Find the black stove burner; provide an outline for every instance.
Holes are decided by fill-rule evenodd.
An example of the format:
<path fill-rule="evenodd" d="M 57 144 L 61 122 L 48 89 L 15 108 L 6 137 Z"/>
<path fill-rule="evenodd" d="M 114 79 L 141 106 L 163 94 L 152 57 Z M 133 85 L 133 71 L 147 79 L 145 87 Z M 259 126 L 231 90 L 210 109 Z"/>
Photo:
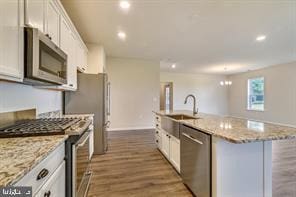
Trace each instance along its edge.
<path fill-rule="evenodd" d="M 80 121 L 82 119 L 78 118 L 49 118 L 47 119 L 42 119 L 24 120 L 20 121 L 13 125 L 4 128 L 0 128 L 0 138 L 17 137 L 39 136 L 52 135 L 61 135 L 65 134 L 65 130 L 71 126 L 72 125 Z"/>

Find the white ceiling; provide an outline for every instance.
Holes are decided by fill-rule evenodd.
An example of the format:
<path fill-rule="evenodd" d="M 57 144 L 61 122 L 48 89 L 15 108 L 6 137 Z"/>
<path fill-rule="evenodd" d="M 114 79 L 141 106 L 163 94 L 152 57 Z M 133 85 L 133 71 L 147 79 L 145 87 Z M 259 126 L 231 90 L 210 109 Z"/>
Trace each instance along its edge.
<path fill-rule="evenodd" d="M 247 0 L 215 1 L 181 0 L 131 0 L 131 9 L 127 12 L 120 10 L 118 5 L 119 1 L 115 0 L 61 0 L 81 35 L 86 42 L 103 44 L 108 56 L 139 58 L 157 60 L 161 61 L 161 71 L 225 74 L 224 67 L 228 67 L 227 74 L 241 72 L 296 60 L 296 0 L 287 1 L 283 0 Z M 126 31 L 127 37 L 124 42 L 117 38 L 117 31 Z M 256 37 L 262 34 L 268 36 L 264 42 L 256 42 Z M 171 63 L 176 63 L 176 69 L 170 69 Z"/>

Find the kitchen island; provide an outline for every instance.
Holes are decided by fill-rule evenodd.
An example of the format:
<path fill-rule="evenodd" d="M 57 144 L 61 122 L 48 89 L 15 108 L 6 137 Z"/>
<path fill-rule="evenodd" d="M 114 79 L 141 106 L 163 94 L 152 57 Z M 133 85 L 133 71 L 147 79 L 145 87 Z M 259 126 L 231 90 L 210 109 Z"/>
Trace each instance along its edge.
<path fill-rule="evenodd" d="M 191 111 L 156 111 L 155 114 L 161 118 L 173 115 L 186 115 L 191 117 L 181 120 L 177 120 L 182 126 L 181 128 L 189 128 L 194 131 L 206 134 L 211 137 L 210 157 L 211 179 L 211 193 L 213 197 L 235 196 L 272 197 L 272 140 L 291 139 L 296 138 L 296 128 L 273 124 L 244 119 L 229 117 L 225 117 L 206 114 L 198 114 L 194 116 Z M 181 177 L 182 175 L 182 159 L 181 160 Z M 181 141 L 181 150 L 182 148 L 182 139 Z M 182 158 L 182 150 L 181 157 Z"/>

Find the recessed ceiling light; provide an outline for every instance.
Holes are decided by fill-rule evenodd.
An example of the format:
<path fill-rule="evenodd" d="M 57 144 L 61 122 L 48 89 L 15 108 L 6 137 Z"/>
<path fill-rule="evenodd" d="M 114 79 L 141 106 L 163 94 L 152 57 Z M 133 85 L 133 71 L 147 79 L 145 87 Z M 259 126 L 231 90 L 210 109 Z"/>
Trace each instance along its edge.
<path fill-rule="evenodd" d="M 125 32 L 121 31 L 119 33 L 118 31 L 117 37 L 118 35 L 119 39 L 124 40 L 126 39 L 126 35 Z"/>
<path fill-rule="evenodd" d="M 172 64 L 171 67 L 172 68 L 176 68 L 176 64 Z"/>
<path fill-rule="evenodd" d="M 122 0 L 122 2 L 121 0 L 119 4 L 120 6 L 123 10 L 128 10 L 130 7 L 130 3 L 128 1 L 124 0 Z"/>
<path fill-rule="evenodd" d="M 263 41 L 266 39 L 266 36 L 264 35 L 260 35 L 256 37 L 256 41 L 260 41 L 258 42 Z"/>

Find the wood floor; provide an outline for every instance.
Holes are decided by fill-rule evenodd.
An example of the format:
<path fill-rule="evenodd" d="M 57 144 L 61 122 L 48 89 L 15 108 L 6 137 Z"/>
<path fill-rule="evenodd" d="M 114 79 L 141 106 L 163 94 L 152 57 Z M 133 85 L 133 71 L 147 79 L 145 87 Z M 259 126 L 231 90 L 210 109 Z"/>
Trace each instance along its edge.
<path fill-rule="evenodd" d="M 109 149 L 107 154 L 93 157 L 91 165 L 94 173 L 92 178 L 88 195 L 89 197 L 106 196 L 127 196 L 131 197 L 136 196 L 145 197 L 151 196 L 155 197 L 159 196 L 182 197 L 192 196 L 191 194 L 183 184 L 178 174 L 157 150 L 154 143 L 153 130 L 143 130 L 141 131 L 117 131 L 109 132 Z"/>

